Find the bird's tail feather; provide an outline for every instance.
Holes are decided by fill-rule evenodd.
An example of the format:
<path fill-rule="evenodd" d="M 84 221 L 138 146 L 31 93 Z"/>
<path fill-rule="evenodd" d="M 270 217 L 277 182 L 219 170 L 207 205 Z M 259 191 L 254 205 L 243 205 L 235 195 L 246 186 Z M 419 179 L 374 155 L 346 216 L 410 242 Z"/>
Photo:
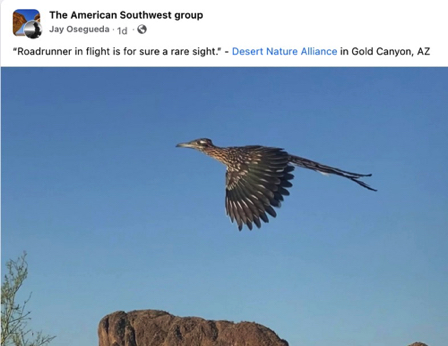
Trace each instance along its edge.
<path fill-rule="evenodd" d="M 290 155 L 290 162 L 298 166 L 316 171 L 326 175 L 327 174 L 333 174 L 344 177 L 351 180 L 365 188 L 373 191 L 377 191 L 364 182 L 357 179 L 364 177 L 370 177 L 372 174 L 362 174 L 345 171 L 340 169 L 321 164 L 314 161 L 303 158 L 298 156 Z"/>

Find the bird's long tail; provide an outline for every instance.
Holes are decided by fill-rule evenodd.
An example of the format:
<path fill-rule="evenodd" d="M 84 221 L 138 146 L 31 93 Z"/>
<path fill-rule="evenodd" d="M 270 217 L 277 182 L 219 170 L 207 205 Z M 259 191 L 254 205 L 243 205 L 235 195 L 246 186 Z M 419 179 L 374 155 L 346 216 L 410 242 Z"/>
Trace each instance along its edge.
<path fill-rule="evenodd" d="M 363 177 L 368 177 L 373 174 L 364 174 L 354 173 L 346 171 L 336 168 L 321 164 L 298 156 L 290 155 L 290 162 L 298 166 L 316 171 L 325 174 L 333 174 L 344 177 L 351 180 L 365 188 L 374 191 L 378 191 L 359 179 Z"/>

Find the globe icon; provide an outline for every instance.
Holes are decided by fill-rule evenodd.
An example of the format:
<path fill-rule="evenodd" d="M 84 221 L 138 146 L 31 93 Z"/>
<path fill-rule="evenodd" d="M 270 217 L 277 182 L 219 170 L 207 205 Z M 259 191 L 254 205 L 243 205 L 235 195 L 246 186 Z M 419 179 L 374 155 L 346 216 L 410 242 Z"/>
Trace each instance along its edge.
<path fill-rule="evenodd" d="M 140 34 L 142 34 L 146 33 L 147 29 L 145 25 L 141 24 L 142 25 L 139 25 L 137 29 Z"/>

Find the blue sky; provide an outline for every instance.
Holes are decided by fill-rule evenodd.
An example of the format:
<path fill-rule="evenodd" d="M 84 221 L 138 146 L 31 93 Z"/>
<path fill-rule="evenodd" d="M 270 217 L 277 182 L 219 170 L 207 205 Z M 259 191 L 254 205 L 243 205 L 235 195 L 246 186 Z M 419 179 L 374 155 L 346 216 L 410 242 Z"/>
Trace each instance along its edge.
<path fill-rule="evenodd" d="M 29 275 L 21 293 L 34 292 L 28 308 L 32 311 L 32 327 L 57 336 L 52 345 L 97 345 L 97 325 L 102 317 L 117 310 L 160 309 L 176 315 L 255 322 L 268 326 L 293 345 L 405 345 L 422 340 L 432 346 L 447 343 L 448 305 L 448 189 L 446 167 L 448 156 L 448 69 L 396 68 L 238 68 L 78 69 L 2 68 L 2 263 L 28 251 Z M 225 166 L 193 150 L 175 148 L 175 144 L 206 136 L 221 146 L 260 144 L 286 148 L 289 152 L 346 170 L 374 175 L 364 180 L 380 191 L 373 193 L 343 178 L 297 169 L 291 193 L 274 219 L 259 230 L 239 232 L 224 214 Z"/>

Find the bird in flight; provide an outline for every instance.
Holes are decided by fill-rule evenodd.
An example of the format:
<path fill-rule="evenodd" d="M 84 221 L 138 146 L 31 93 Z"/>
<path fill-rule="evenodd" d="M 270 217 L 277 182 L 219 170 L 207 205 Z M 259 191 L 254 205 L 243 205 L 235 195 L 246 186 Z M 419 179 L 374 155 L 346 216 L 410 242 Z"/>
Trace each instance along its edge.
<path fill-rule="evenodd" d="M 267 214 L 276 218 L 276 213 L 273 207 L 280 207 L 284 197 L 289 195 L 288 188 L 292 187 L 291 181 L 294 177 L 293 173 L 295 166 L 313 170 L 325 174 L 334 174 L 349 179 L 367 189 L 377 191 L 359 179 L 371 176 L 371 174 L 362 174 L 350 172 L 318 163 L 314 161 L 287 153 L 285 149 L 255 145 L 236 147 L 216 147 L 209 138 L 201 138 L 189 142 L 177 144 L 176 147 L 189 148 L 195 149 L 221 162 L 227 167 L 226 176 L 226 190 L 225 203 L 226 211 L 232 222 L 236 221 L 239 231 L 246 225 L 251 231 L 254 223 L 258 228 L 262 227 L 260 220 L 266 223 L 269 221 Z"/>

